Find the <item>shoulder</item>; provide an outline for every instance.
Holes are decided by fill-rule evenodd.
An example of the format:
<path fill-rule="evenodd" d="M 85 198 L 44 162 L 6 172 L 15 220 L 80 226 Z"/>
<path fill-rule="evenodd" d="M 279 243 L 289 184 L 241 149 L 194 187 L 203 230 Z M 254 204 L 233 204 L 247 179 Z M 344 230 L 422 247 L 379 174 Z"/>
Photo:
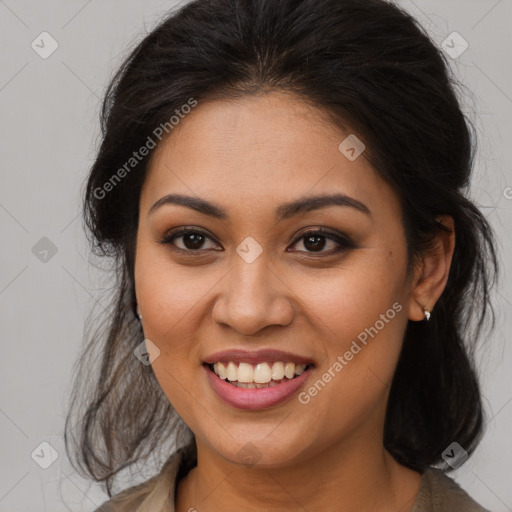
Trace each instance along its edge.
<path fill-rule="evenodd" d="M 145 495 L 134 496 L 144 487 L 154 479 L 154 477 L 142 484 L 128 488 L 117 494 L 94 510 L 93 512 L 120 512 L 122 503 L 129 499 L 129 507 L 134 510 L 141 504 L 145 497 Z"/>
<path fill-rule="evenodd" d="M 180 449 L 171 456 L 164 465 L 159 474 L 156 475 L 142 483 L 124 490 L 117 494 L 94 510 L 93 512 L 135 512 L 141 504 L 147 505 L 145 501 L 152 492 L 156 481 L 163 472 L 166 472 L 166 482 L 172 482 L 175 484 L 180 475 L 180 471 L 186 470 L 191 459 L 192 447 L 186 447 Z M 171 501 L 174 499 L 174 488 L 169 489 Z"/>
<path fill-rule="evenodd" d="M 411 512 L 491 512 L 481 506 L 476 502 L 451 478 L 439 469 L 430 467 L 422 475 L 418 496 L 414 506 Z"/>

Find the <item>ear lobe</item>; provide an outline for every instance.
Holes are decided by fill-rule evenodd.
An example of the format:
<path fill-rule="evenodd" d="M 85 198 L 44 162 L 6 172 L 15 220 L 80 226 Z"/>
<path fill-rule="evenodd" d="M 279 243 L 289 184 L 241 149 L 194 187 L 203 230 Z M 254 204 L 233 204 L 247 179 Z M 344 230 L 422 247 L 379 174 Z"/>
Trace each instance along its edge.
<path fill-rule="evenodd" d="M 434 238 L 431 249 L 425 253 L 419 266 L 415 273 L 409 304 L 409 319 L 415 321 L 420 321 L 425 319 L 425 310 L 432 312 L 436 303 L 444 290 L 447 282 L 455 246 L 455 231 L 453 218 L 448 215 L 437 216 L 436 219 L 444 228 L 440 227 Z"/>

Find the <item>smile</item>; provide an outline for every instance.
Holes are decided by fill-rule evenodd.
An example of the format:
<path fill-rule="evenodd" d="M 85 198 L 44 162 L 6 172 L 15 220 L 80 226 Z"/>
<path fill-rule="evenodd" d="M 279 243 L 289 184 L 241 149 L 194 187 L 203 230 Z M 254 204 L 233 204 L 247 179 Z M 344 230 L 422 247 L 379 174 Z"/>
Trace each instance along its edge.
<path fill-rule="evenodd" d="M 255 411 L 280 405 L 288 400 L 302 388 L 314 369 L 314 364 L 294 363 L 283 363 L 278 361 L 272 363 L 266 362 L 253 364 L 249 363 L 239 363 L 231 362 L 203 364 L 202 365 L 211 388 L 222 402 L 238 409 Z M 269 378 L 270 371 L 270 379 L 266 382 L 255 382 L 255 379 L 261 380 Z M 276 363 L 274 375 L 280 379 L 272 379 L 272 372 Z M 219 373 L 226 371 L 226 376 L 224 380 Z M 250 382 L 242 382 L 238 380 L 239 375 L 243 381 L 250 378 Z M 227 372 L 231 376 L 234 380 L 229 380 Z M 286 372 L 293 377 L 287 377 Z"/>
<path fill-rule="evenodd" d="M 293 379 L 301 375 L 311 366 L 311 364 L 287 362 L 278 361 L 272 362 L 262 362 L 254 364 L 241 362 L 228 361 L 230 362 L 217 362 L 208 366 L 220 379 L 228 382 L 236 387 L 250 389 L 258 389 L 276 386 L 282 383 Z"/>

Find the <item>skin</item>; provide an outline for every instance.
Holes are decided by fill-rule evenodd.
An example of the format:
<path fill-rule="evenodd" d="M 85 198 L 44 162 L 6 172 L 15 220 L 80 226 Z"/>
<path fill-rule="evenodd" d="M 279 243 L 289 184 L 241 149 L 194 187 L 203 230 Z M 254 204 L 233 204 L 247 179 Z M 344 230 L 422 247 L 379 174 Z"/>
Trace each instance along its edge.
<path fill-rule="evenodd" d="M 439 233 L 434 250 L 407 275 L 406 244 L 398 195 L 374 170 L 363 154 L 351 162 L 337 148 L 347 135 L 327 120 L 324 113 L 291 94 L 273 92 L 232 101 L 200 102 L 155 150 L 141 194 L 135 269 L 136 293 L 145 335 L 157 345 L 161 353 L 151 364 L 163 392 L 196 436 L 199 463 L 177 486 L 176 511 L 273 511 L 410 511 L 417 496 L 421 475 L 397 463 L 383 447 L 383 428 L 388 395 L 408 320 L 424 321 L 423 307 L 432 310 L 446 284 L 454 246 L 454 234 Z M 308 404 L 301 404 L 296 395 L 282 404 L 260 411 L 243 411 L 225 404 L 211 388 L 200 363 L 211 353 L 232 348 L 277 348 L 310 357 L 316 365 L 306 384 L 306 390 L 345 352 L 364 329 L 371 326 L 397 302 L 403 307 Z M 275 207 L 308 194 L 329 194 L 343 193 L 367 205 L 370 216 L 350 207 L 331 206 L 275 222 Z M 214 202 L 228 212 L 228 220 L 219 220 L 183 206 L 167 204 L 149 213 L 152 204 L 170 192 L 184 194 Z M 316 252 L 301 234 L 321 227 L 348 236 L 356 246 L 328 256 L 339 244 L 327 238 Z M 187 227 L 204 232 L 207 237 L 194 254 L 189 237 L 179 237 L 167 245 L 158 243 L 172 228 Z M 235 250 L 248 235 L 263 248 L 258 258 L 249 265 Z M 244 466 L 237 452 L 244 447 L 259 457 L 255 465 Z M 454 227 L 450 216 L 441 219 L 449 227 Z"/>

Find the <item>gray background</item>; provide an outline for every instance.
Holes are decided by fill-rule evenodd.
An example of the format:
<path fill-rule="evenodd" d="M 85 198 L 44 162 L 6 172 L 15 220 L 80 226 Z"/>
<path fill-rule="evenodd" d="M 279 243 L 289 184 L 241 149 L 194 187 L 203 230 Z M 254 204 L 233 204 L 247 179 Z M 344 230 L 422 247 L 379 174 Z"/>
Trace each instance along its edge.
<path fill-rule="evenodd" d="M 115 68 L 126 54 L 175 2 L 170 1 L 98 0 L 48 1 L 0 0 L 0 121 L 2 149 L 0 203 L 1 243 L 0 280 L 0 304 L 2 347 L 0 369 L 0 512 L 34 511 L 91 511 L 107 498 L 102 490 L 74 474 L 65 456 L 62 433 L 74 363 L 81 346 L 84 320 L 93 305 L 104 300 L 101 288 L 105 286 L 101 273 L 90 265 L 79 213 L 82 183 L 93 160 L 99 139 L 99 101 Z M 485 438 L 472 458 L 451 475 L 479 502 L 494 512 L 512 510 L 511 430 L 512 420 L 511 350 L 512 284 L 506 263 L 511 261 L 512 189 L 512 64 L 512 0 L 403 0 L 398 3 L 415 15 L 439 45 L 455 30 L 469 43 L 469 49 L 450 63 L 467 88 L 464 99 L 465 109 L 476 124 L 480 139 L 478 157 L 471 193 L 497 232 L 504 275 L 495 294 L 497 326 L 491 337 L 483 341 L 478 357 L 482 375 L 483 391 L 489 419 Z M 43 60 L 30 45 L 45 30 L 58 42 L 58 50 Z M 30 457 L 50 461 L 48 448 L 38 446 L 43 442 L 51 443 L 59 457 L 45 470 Z M 149 476 L 139 472 L 135 477 L 138 481 Z"/>

